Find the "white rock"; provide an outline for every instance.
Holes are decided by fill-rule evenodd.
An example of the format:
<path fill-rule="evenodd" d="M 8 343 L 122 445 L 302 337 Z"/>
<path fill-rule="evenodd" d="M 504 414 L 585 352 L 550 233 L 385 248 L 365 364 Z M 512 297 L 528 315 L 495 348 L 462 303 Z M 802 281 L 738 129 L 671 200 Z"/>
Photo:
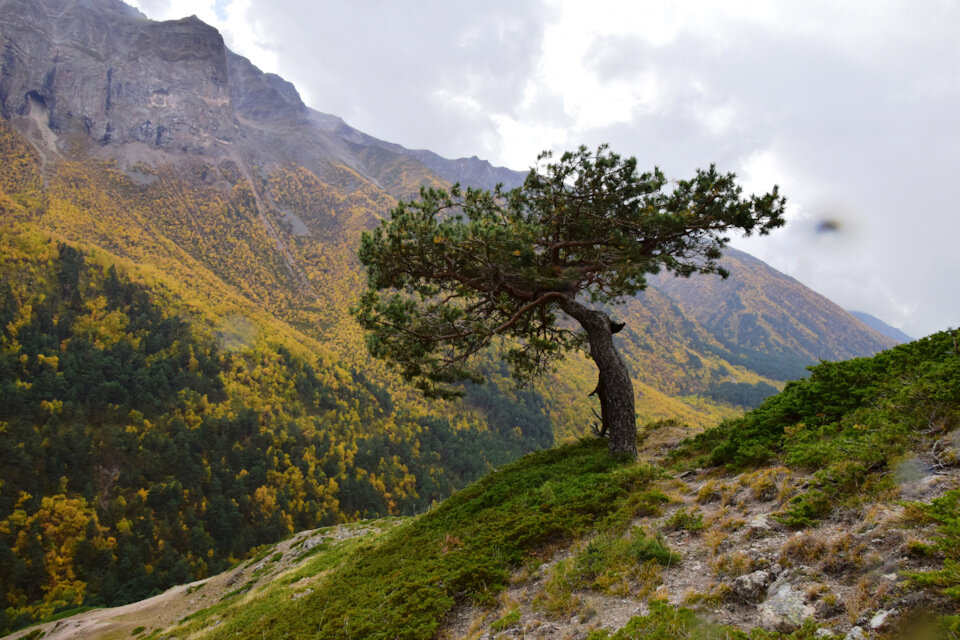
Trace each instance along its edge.
<path fill-rule="evenodd" d="M 845 636 L 844 640 L 866 640 L 867 637 L 865 633 L 862 628 L 858 626 L 853 626 L 848 632 Z"/>
<path fill-rule="evenodd" d="M 870 628 L 874 630 L 880 630 L 886 625 L 891 617 L 895 616 L 897 610 L 893 609 L 888 610 L 880 610 L 870 621 Z"/>
<path fill-rule="evenodd" d="M 771 528 L 766 514 L 761 513 L 753 517 L 748 523 L 748 528 L 754 531 L 767 531 Z"/>
<path fill-rule="evenodd" d="M 759 570 L 737 578 L 733 582 L 733 590 L 736 595 L 745 600 L 751 602 L 756 602 L 761 600 L 767 595 L 767 587 L 774 577 L 767 571 L 763 570 Z"/>
<path fill-rule="evenodd" d="M 789 584 L 779 580 L 769 589 L 774 593 L 758 606 L 758 610 L 760 625 L 766 629 L 787 632 L 799 627 L 804 620 L 815 615 L 815 608 L 804 603 L 802 594 L 798 592 Z"/>
<path fill-rule="evenodd" d="M 822 638 L 832 638 L 834 634 L 830 629 L 824 628 L 819 628 L 815 633 L 815 637 Z"/>

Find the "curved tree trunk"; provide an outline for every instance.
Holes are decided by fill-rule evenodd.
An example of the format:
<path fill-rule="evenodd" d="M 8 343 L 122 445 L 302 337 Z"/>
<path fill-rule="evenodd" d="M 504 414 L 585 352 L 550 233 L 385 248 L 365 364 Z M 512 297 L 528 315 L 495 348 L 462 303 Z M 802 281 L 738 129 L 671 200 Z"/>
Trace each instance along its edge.
<path fill-rule="evenodd" d="M 611 322 L 607 313 L 590 309 L 572 299 L 563 299 L 559 305 L 566 313 L 578 321 L 588 335 L 591 356 L 598 367 L 599 379 L 597 390 L 601 405 L 602 426 L 608 437 L 612 454 L 625 454 L 636 457 L 636 416 L 632 381 L 625 365 L 613 344 Z"/>

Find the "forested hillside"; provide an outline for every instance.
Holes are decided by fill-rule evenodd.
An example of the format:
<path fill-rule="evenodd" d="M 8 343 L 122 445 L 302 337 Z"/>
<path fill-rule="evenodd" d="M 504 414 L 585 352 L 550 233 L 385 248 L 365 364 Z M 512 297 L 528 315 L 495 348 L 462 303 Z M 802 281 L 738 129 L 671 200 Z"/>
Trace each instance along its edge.
<path fill-rule="evenodd" d="M 696 275 L 685 281 L 665 274 L 654 277 L 651 284 L 675 301 L 689 316 L 709 331 L 721 345 L 721 354 L 729 361 L 743 366 L 765 377 L 785 381 L 803 377 L 807 367 L 823 360 L 837 360 L 875 353 L 879 348 L 892 346 L 900 342 L 862 329 L 859 324 L 851 321 L 851 315 L 826 298 L 811 291 L 799 282 L 775 271 L 761 261 L 743 252 L 728 248 L 721 263 L 732 274 L 726 279 Z"/>
<path fill-rule="evenodd" d="M 6 604 L 0 631 L 72 606 L 122 603 L 142 598 L 166 587 L 219 572 L 258 545 L 275 541 L 297 530 L 373 515 L 417 512 L 496 465 L 554 441 L 539 397 L 491 386 L 470 390 L 476 413 L 406 398 L 265 313 L 254 314 L 228 286 L 218 306 L 210 305 L 201 286 L 186 288 L 151 268 L 137 268 L 101 250 L 77 247 L 42 232 L 30 221 L 58 214 L 56 189 L 43 193 L 36 160 L 6 129 L 3 170 L 0 287 L 0 431 L 0 587 Z M 71 223 L 111 224 L 110 200 L 84 180 L 82 171 L 70 174 L 103 214 L 84 218 L 81 198 Z M 211 277 L 182 254 L 181 272 Z M 189 225 L 182 226 L 179 247 L 196 247 Z M 234 276 L 241 287 L 258 273 L 241 271 Z M 288 302 L 264 295 L 263 301 L 281 308 Z M 136 242 L 140 259 L 155 246 Z M 141 282 L 132 281 L 126 264 L 140 274 Z M 122 215 L 135 221 L 133 208 Z"/>
<path fill-rule="evenodd" d="M 1 236 L 7 262 L 0 276 L 0 427 L 0 446 L 6 455 L 0 473 L 0 587 L 11 605 L 6 624 L 69 605 L 118 603 L 145 597 L 155 590 L 220 571 L 255 546 L 274 541 L 297 530 L 364 516 L 418 511 L 492 467 L 533 448 L 549 446 L 553 437 L 532 396 L 520 399 L 526 415 L 513 414 L 492 394 L 486 419 L 451 424 L 454 418 L 394 406 L 385 388 L 324 358 L 292 351 L 276 340 L 244 337 L 242 325 L 213 328 L 158 306 L 149 288 L 131 282 L 120 269 L 86 257 L 76 248 L 33 236 L 8 236 Z"/>

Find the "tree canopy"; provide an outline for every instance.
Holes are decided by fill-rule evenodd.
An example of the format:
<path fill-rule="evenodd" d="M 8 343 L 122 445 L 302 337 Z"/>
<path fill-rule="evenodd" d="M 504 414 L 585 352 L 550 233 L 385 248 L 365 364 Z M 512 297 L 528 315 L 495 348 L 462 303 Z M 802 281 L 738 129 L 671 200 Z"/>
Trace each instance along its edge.
<path fill-rule="evenodd" d="M 645 289 L 647 276 L 665 270 L 684 277 L 696 273 L 726 274 L 718 262 L 730 231 L 766 233 L 783 224 L 784 201 L 775 185 L 768 194 L 744 196 L 732 173 L 719 173 L 713 165 L 687 180 L 669 181 L 659 168 L 640 173 L 635 158 L 623 158 L 602 145 L 594 152 L 584 147 L 563 154 L 556 163 L 549 152 L 542 153 L 521 186 L 511 191 L 423 188 L 418 199 L 399 203 L 377 229 L 362 236 L 359 257 L 367 269 L 368 287 L 353 311 L 367 333 L 367 346 L 372 355 L 397 363 L 402 374 L 430 396 L 458 395 L 455 383 L 467 380 L 478 381 L 474 358 L 495 342 L 521 382 L 545 371 L 568 351 L 589 344 L 589 352 L 599 368 L 598 388 L 604 432 L 609 433 L 613 452 L 633 453 L 635 445 L 634 397 L 630 377 L 610 338 L 620 328 L 602 308 Z M 561 312 L 578 322 L 583 331 L 561 320 Z"/>

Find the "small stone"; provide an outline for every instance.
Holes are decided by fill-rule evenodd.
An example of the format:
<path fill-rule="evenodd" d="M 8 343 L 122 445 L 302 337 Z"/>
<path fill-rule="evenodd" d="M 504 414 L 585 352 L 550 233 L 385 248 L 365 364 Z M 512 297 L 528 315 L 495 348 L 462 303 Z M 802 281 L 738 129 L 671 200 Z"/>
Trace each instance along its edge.
<path fill-rule="evenodd" d="M 870 621 L 870 628 L 873 630 L 880 630 L 884 628 L 892 617 L 896 614 L 896 609 L 891 609 L 889 610 L 882 610 L 876 613 Z"/>
<path fill-rule="evenodd" d="M 748 523 L 748 529 L 755 531 L 767 531 L 771 528 L 766 514 L 758 514 L 751 519 Z"/>
<path fill-rule="evenodd" d="M 733 590 L 735 594 L 744 600 L 750 602 L 757 602 L 763 600 L 767 593 L 767 588 L 773 578 L 769 571 L 759 570 L 737 578 L 733 582 Z"/>
<path fill-rule="evenodd" d="M 845 636 L 843 640 L 866 640 L 867 637 L 865 633 L 862 628 L 858 626 L 853 626 L 848 632 Z"/>
<path fill-rule="evenodd" d="M 774 593 L 758 607 L 760 625 L 768 630 L 788 632 L 798 628 L 806 619 L 815 616 L 815 609 L 811 606 L 804 603 L 802 594 L 798 592 L 789 584 L 778 580 L 770 589 Z"/>
<path fill-rule="evenodd" d="M 882 575 L 884 579 L 890 581 L 896 581 L 898 577 L 898 573 L 890 573 Z"/>
<path fill-rule="evenodd" d="M 814 633 L 815 637 L 822 638 L 830 638 L 834 635 L 832 631 L 826 628 L 820 628 Z"/>
<path fill-rule="evenodd" d="M 844 611 L 844 607 L 842 603 L 835 599 L 820 599 L 814 604 L 817 618 L 824 619 L 828 619 L 840 614 Z"/>

